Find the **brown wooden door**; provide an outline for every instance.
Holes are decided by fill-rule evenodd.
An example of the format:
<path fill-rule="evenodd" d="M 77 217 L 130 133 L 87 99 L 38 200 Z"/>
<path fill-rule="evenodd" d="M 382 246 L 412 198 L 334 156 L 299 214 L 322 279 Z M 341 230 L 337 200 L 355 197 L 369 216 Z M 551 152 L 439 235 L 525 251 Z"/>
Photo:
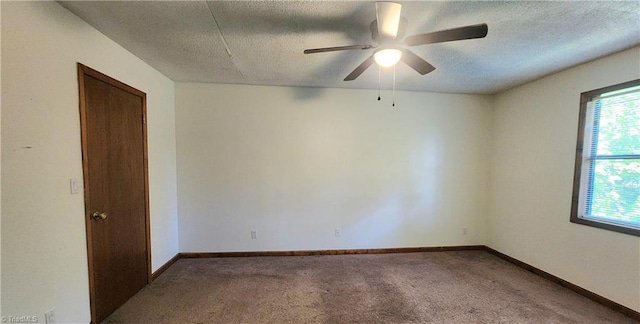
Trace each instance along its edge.
<path fill-rule="evenodd" d="M 146 129 L 145 124 L 146 94 L 87 67 L 79 64 L 78 69 L 79 76 L 85 194 L 85 211 L 87 234 L 92 322 L 99 323 L 146 285 L 150 279 L 150 261 L 147 172 L 146 153 Z"/>

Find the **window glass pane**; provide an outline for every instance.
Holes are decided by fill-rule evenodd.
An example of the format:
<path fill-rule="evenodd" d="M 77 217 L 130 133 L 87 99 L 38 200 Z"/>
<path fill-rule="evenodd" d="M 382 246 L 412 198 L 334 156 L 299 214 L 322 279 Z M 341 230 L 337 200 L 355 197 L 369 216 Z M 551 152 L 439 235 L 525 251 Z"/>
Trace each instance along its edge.
<path fill-rule="evenodd" d="M 595 155 L 640 155 L 640 92 L 632 93 L 598 100 L 596 104 L 599 109 L 599 123 L 597 126 L 597 146 Z"/>
<path fill-rule="evenodd" d="M 592 161 L 595 165 L 592 177 L 592 187 L 587 198 L 588 210 L 588 217 L 628 224 L 633 226 L 640 227 L 640 159 L 636 160 L 598 160 Z"/>

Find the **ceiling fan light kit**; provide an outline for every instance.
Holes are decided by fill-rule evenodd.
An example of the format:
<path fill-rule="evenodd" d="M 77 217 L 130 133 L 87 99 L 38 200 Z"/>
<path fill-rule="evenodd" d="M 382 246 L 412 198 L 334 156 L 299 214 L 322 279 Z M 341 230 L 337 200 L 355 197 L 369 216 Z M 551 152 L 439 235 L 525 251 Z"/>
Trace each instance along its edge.
<path fill-rule="evenodd" d="M 401 59 L 402 55 L 402 51 L 396 48 L 385 48 L 383 49 L 379 49 L 374 52 L 374 59 L 377 64 L 382 67 L 392 67 Z"/>

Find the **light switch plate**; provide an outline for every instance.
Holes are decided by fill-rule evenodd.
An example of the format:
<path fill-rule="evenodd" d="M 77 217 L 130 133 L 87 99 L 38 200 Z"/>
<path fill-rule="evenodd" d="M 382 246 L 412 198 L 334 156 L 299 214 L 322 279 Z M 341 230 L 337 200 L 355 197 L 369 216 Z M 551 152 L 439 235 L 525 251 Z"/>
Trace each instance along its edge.
<path fill-rule="evenodd" d="M 80 190 L 80 184 L 78 179 L 76 178 L 71 178 L 70 181 L 70 193 L 73 194 L 78 194 Z"/>
<path fill-rule="evenodd" d="M 45 314 L 45 324 L 54 324 L 56 323 L 55 314 L 55 309 L 52 309 L 46 313 Z"/>

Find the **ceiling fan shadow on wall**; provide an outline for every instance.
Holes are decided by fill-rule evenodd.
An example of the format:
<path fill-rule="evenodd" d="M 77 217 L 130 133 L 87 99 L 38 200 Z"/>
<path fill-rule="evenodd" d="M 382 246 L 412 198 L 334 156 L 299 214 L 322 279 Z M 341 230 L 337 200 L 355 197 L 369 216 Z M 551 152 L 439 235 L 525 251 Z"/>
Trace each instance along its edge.
<path fill-rule="evenodd" d="M 304 50 L 304 54 L 310 54 L 337 51 L 352 50 L 363 50 L 374 49 L 372 55 L 354 69 L 343 81 L 353 81 L 375 62 L 382 67 L 392 67 L 400 60 L 422 75 L 434 71 L 435 67 L 405 47 L 469 39 L 484 38 L 488 32 L 487 24 L 472 25 L 433 32 L 408 36 L 403 40 L 407 24 L 407 20 L 401 16 L 401 4 L 392 2 L 376 2 L 376 19 L 371 23 L 370 27 L 372 38 L 376 45 L 353 45 L 308 49 Z"/>

